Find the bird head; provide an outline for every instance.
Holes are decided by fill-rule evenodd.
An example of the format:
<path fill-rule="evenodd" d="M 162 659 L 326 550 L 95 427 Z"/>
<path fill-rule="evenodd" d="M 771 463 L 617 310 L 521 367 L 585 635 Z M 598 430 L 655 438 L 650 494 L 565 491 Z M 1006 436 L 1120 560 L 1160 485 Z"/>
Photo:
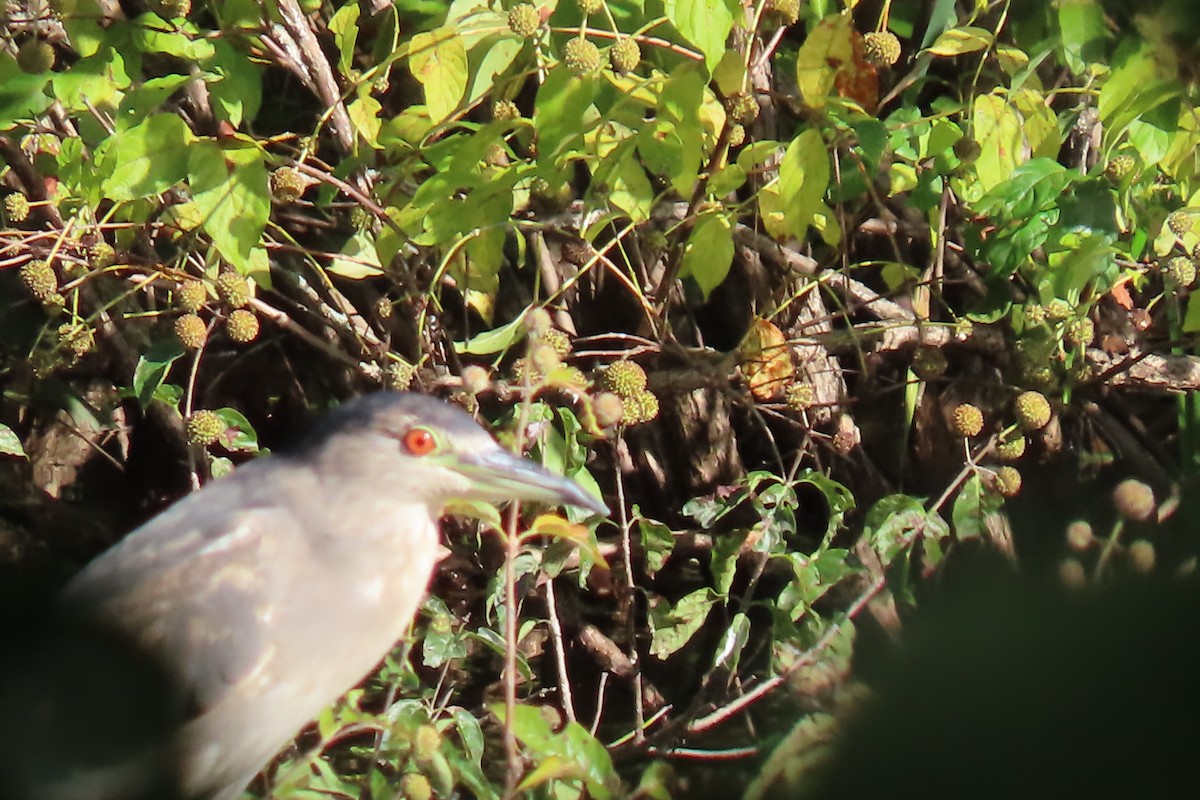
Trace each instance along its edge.
<path fill-rule="evenodd" d="M 377 485 L 388 485 L 391 491 L 408 493 L 435 506 L 464 501 L 499 502 L 523 499 L 552 505 L 570 504 L 607 516 L 608 508 L 576 482 L 554 474 L 528 459 L 513 454 L 501 447 L 468 413 L 440 400 L 419 394 L 384 391 L 350 400 L 326 416 L 294 452 L 298 456 L 313 460 L 344 478 L 360 477 Z"/>

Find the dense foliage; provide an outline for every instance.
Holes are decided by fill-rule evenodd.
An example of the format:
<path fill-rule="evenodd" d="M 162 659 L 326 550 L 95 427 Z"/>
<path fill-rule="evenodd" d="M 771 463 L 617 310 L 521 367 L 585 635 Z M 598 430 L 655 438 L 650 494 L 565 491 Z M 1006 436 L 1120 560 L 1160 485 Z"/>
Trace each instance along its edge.
<path fill-rule="evenodd" d="M 1200 167 L 1193 14 L 1186 3 L 986 0 L 608 0 L 488 1 L 37 0 L 7 4 L 0 64 L 0 150 L 5 195 L 0 303 L 4 516 L 0 560 L 56 578 L 173 498 L 290 434 L 313 409 L 382 385 L 440 394 L 498 423 L 502 436 L 606 497 L 615 515 L 601 525 L 552 516 L 449 526 L 448 555 L 411 637 L 371 680 L 326 714 L 257 786 L 281 796 L 502 795 L 666 796 L 678 785 L 663 764 L 717 762 L 680 779 L 748 782 L 727 760 L 764 755 L 799 720 L 746 795 L 757 798 L 814 762 L 845 703 L 857 630 L 895 632 L 949 549 L 974 540 L 1065 586 L 1188 567 L 1192 543 L 1169 526 L 1198 512 L 1179 492 L 1200 470 L 1200 364 L 1193 352 L 1200 310 L 1191 293 L 1200 256 Z M 1114 506 L 1085 499 L 1125 476 Z"/>

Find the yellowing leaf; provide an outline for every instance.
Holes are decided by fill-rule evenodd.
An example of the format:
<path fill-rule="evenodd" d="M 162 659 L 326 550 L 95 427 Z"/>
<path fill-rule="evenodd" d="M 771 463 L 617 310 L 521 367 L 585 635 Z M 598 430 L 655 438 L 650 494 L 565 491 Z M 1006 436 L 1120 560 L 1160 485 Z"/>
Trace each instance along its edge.
<path fill-rule="evenodd" d="M 698 284 L 705 299 L 728 275 L 734 252 L 730 224 L 724 217 L 717 214 L 706 214 L 696 221 L 690 235 L 684 252 L 680 276 L 691 276 Z"/>
<path fill-rule="evenodd" d="M 988 48 L 994 40 L 993 34 L 986 29 L 972 26 L 965 26 L 944 31 L 933 44 L 929 47 L 927 52 L 939 56 L 956 56 L 978 51 Z"/>
<path fill-rule="evenodd" d="M 838 72 L 846 66 L 853 67 L 852 18 L 848 13 L 825 17 L 809 34 L 797 54 L 797 80 L 802 99 L 809 107 L 820 108 L 824 106 L 831 91 L 834 87 Z"/>
<path fill-rule="evenodd" d="M 777 397 L 795 373 L 790 346 L 781 330 L 770 321 L 758 318 L 753 323 L 743 342 L 741 349 L 742 360 L 741 369 L 753 396 L 758 400 L 767 401 Z"/>
<path fill-rule="evenodd" d="M 443 121 L 457 108 L 465 93 L 467 82 L 467 54 L 461 38 L 453 28 L 441 27 L 432 31 L 415 35 L 411 41 L 409 66 L 413 75 L 424 88 L 427 109 L 432 120 L 436 123 Z"/>
<path fill-rule="evenodd" d="M 1008 179 L 1015 167 L 1024 160 L 1022 156 L 1023 144 L 1022 120 L 1000 95 L 988 94 L 976 98 L 972 114 L 975 137 L 982 150 L 974 166 L 982 189 L 986 191 Z"/>

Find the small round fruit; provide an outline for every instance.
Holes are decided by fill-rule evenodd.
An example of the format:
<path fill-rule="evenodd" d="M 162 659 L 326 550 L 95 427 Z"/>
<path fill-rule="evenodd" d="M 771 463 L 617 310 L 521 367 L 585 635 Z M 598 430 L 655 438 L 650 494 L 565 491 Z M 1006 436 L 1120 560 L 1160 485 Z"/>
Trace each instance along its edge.
<path fill-rule="evenodd" d="M 545 343 L 537 343 L 532 349 L 529 356 L 530 362 L 542 376 L 548 375 L 561 365 L 561 359 L 557 351 L 552 345 Z"/>
<path fill-rule="evenodd" d="M 1064 340 L 1070 345 L 1077 347 L 1085 347 L 1092 342 L 1095 332 L 1094 324 L 1090 318 L 1082 317 L 1069 320 L 1064 327 Z"/>
<path fill-rule="evenodd" d="M 735 122 L 744 126 L 753 124 L 757 119 L 760 111 L 758 103 L 753 94 L 738 94 L 731 98 L 728 104 L 729 113 Z"/>
<path fill-rule="evenodd" d="M 921 347 L 915 353 L 912 365 L 913 372 L 924 381 L 940 377 L 945 373 L 948 366 L 947 358 L 941 348 L 929 347 Z"/>
<path fill-rule="evenodd" d="M 864 53 L 864 60 L 871 65 L 878 67 L 889 67 L 897 63 L 901 54 L 901 45 L 897 37 L 889 31 L 877 31 L 868 33 L 863 37 Z"/>
<path fill-rule="evenodd" d="M 995 474 L 995 485 L 998 492 L 1005 497 L 1014 497 L 1019 493 L 1022 485 L 1022 479 L 1019 471 L 1016 468 L 1006 465 L 999 468 Z"/>
<path fill-rule="evenodd" d="M 981 145 L 973 138 L 969 136 L 963 136 L 955 142 L 951 149 L 962 164 L 969 165 L 975 163 L 978 159 L 982 152 Z"/>
<path fill-rule="evenodd" d="M 116 255 L 114 248 L 106 242 L 102 240 L 95 243 L 90 247 L 88 252 L 89 266 L 95 270 L 100 270 L 112 265 L 115 261 Z"/>
<path fill-rule="evenodd" d="M 649 391 L 641 391 L 630 397 L 622 397 L 624 409 L 624 423 L 631 426 L 651 421 L 657 417 L 660 409 L 658 398 Z"/>
<path fill-rule="evenodd" d="M 43 303 L 47 303 L 58 290 L 58 279 L 52 267 L 44 260 L 36 259 L 27 262 L 20 268 L 19 273 L 23 283 L 32 296 Z"/>
<path fill-rule="evenodd" d="M 25 41 L 18 50 L 17 59 L 17 64 L 23 72 L 31 74 L 38 74 L 46 72 L 54 67 L 56 54 L 53 46 L 41 39 L 32 38 Z"/>
<path fill-rule="evenodd" d="M 461 374 L 462 383 L 464 390 L 473 396 L 477 395 L 485 391 L 490 386 L 490 378 L 488 370 L 483 367 L 475 365 L 468 365 L 463 367 Z"/>
<path fill-rule="evenodd" d="M 1072 312 L 1070 304 L 1066 301 L 1057 297 L 1046 306 L 1046 316 L 1049 321 L 1054 322 L 1059 322 L 1069 318 Z"/>
<path fill-rule="evenodd" d="M 494 102 L 492 106 L 492 116 L 494 120 L 501 121 L 509 121 L 521 118 L 521 113 L 519 108 L 516 103 L 510 100 L 500 100 Z"/>
<path fill-rule="evenodd" d="M 783 25 L 788 26 L 795 24 L 798 20 L 800 3 L 799 0 L 767 0 L 765 8 L 766 12 L 777 17 Z"/>
<path fill-rule="evenodd" d="M 393 363 L 389 366 L 385 376 L 385 382 L 388 388 L 394 390 L 407 390 L 412 384 L 416 374 L 416 366 L 407 362 L 402 360 Z"/>
<path fill-rule="evenodd" d="M 956 433 L 964 437 L 973 437 L 979 435 L 983 428 L 984 420 L 982 412 L 979 408 L 971 404 L 964 403 L 957 406 L 953 413 L 953 426 Z"/>
<path fill-rule="evenodd" d="M 645 370 L 635 362 L 628 360 L 620 360 L 612 364 L 601 373 L 599 382 L 602 389 L 613 392 L 624 398 L 631 398 L 645 391 L 647 384 L 647 376 Z"/>
<path fill-rule="evenodd" d="M 1166 219 L 1166 224 L 1169 230 L 1177 236 L 1182 236 L 1192 229 L 1192 216 L 1187 210 L 1176 210 L 1168 215 Z"/>
<path fill-rule="evenodd" d="M 1027 391 L 1020 394 L 1016 399 L 1015 408 L 1018 424 L 1026 431 L 1036 431 L 1044 427 L 1049 423 L 1051 416 L 1051 408 L 1049 402 L 1045 396 L 1039 392 L 1033 391 Z"/>
<path fill-rule="evenodd" d="M 1195 283 L 1196 275 L 1196 268 L 1192 259 L 1185 256 L 1175 256 L 1168 260 L 1165 269 L 1166 284 L 1169 288 L 1176 290 L 1190 287 Z"/>
<path fill-rule="evenodd" d="M 599 11 L 604 6 L 604 0 L 577 0 L 580 11 L 586 17 Z"/>
<path fill-rule="evenodd" d="M 30 210 L 30 204 L 28 199 L 24 194 L 17 192 L 6 196 L 4 202 L 6 212 L 10 220 L 15 223 L 19 223 L 24 221 L 28 218 Z"/>
<path fill-rule="evenodd" d="M 187 279 L 179 286 L 176 296 L 176 302 L 181 309 L 193 314 L 201 309 L 207 301 L 208 297 L 207 290 L 201 281 L 194 279 Z"/>
<path fill-rule="evenodd" d="M 430 800 L 433 796 L 433 790 L 429 778 L 419 772 L 412 772 L 404 775 L 400 783 L 400 796 L 406 800 Z"/>
<path fill-rule="evenodd" d="M 595 44 L 586 39 L 576 37 L 570 39 L 564 47 L 563 60 L 570 72 L 579 78 L 594 73 L 600 69 L 602 65 L 601 53 Z"/>
<path fill-rule="evenodd" d="M 551 328 L 544 333 L 538 338 L 545 344 L 550 346 L 560 359 L 568 356 L 572 351 L 572 343 L 567 333 L 557 329 Z"/>
<path fill-rule="evenodd" d="M 641 59 L 640 47 L 635 40 L 629 37 L 622 37 L 609 48 L 609 58 L 614 71 L 620 74 L 626 74 L 635 70 L 639 64 Z"/>
<path fill-rule="evenodd" d="M 1075 552 L 1084 552 L 1090 548 L 1095 540 L 1093 530 L 1090 524 L 1084 520 L 1075 520 L 1068 525 L 1066 531 L 1066 539 L 1068 547 Z"/>
<path fill-rule="evenodd" d="M 998 457 L 1001 461 L 1008 462 L 1016 461 L 1024 455 L 1027 445 L 1027 439 L 1022 435 L 1016 434 L 999 443 L 996 448 Z"/>
<path fill-rule="evenodd" d="M 232 311 L 226 321 L 225 326 L 226 333 L 231 340 L 238 344 L 246 344 L 256 340 L 260 330 L 260 324 L 256 315 L 248 309 L 237 309 Z"/>
<path fill-rule="evenodd" d="M 188 350 L 197 350 L 203 346 L 207 337 L 207 327 L 202 319 L 194 313 L 190 313 L 181 316 L 174 321 L 174 331 L 181 344 Z"/>
<path fill-rule="evenodd" d="M 208 446 L 214 444 L 226 430 L 226 424 L 216 412 L 209 410 L 199 410 L 192 413 L 187 419 L 185 426 L 187 439 L 189 443 L 200 446 Z"/>
<path fill-rule="evenodd" d="M 1131 175 L 1136 167 L 1136 161 L 1132 155 L 1125 154 L 1113 157 L 1108 163 L 1105 168 L 1105 175 L 1112 183 L 1118 183 L 1128 176 Z"/>
<path fill-rule="evenodd" d="M 729 147 L 734 148 L 741 146 L 745 141 L 746 135 L 745 126 L 735 123 L 730 127 L 729 140 Z"/>
<path fill-rule="evenodd" d="M 520 38 L 527 39 L 533 37 L 541 26 L 542 21 L 538 11 L 531 3 L 521 3 L 510 8 L 507 18 L 508 26 L 513 33 Z"/>
<path fill-rule="evenodd" d="M 1113 501 L 1119 514 L 1125 519 L 1140 522 L 1149 520 L 1155 514 L 1156 506 L 1153 491 L 1148 485 L 1135 479 L 1126 479 L 1116 486 L 1113 493 Z"/>
<path fill-rule="evenodd" d="M 284 166 L 278 168 L 271 173 L 270 180 L 270 189 L 275 198 L 281 203 L 288 204 L 296 202 L 303 194 L 307 186 L 307 182 L 296 168 L 289 166 Z"/>
<path fill-rule="evenodd" d="M 248 304 L 252 298 L 250 283 L 246 278 L 235 272 L 230 271 L 219 274 L 216 284 L 218 294 L 225 303 L 234 308 L 241 308 Z"/>

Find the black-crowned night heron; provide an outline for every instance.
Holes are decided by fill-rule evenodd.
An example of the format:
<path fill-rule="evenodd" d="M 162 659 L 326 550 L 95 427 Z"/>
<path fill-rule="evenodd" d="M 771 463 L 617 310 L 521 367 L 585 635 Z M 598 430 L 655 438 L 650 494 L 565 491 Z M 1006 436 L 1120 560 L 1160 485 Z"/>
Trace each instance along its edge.
<path fill-rule="evenodd" d="M 604 504 L 575 484 L 501 448 L 469 415 L 443 402 L 415 394 L 383 392 L 350 401 L 328 415 L 297 448 L 257 460 L 193 493 L 101 555 L 67 586 L 61 598 L 68 615 L 100 620 L 132 638 L 140 648 L 163 660 L 170 678 L 186 692 L 187 720 L 168 745 L 183 797 L 233 800 L 269 759 L 321 710 L 368 674 L 406 631 L 430 580 L 438 553 L 437 520 L 448 502 L 525 500 L 574 505 L 607 514 Z"/>

